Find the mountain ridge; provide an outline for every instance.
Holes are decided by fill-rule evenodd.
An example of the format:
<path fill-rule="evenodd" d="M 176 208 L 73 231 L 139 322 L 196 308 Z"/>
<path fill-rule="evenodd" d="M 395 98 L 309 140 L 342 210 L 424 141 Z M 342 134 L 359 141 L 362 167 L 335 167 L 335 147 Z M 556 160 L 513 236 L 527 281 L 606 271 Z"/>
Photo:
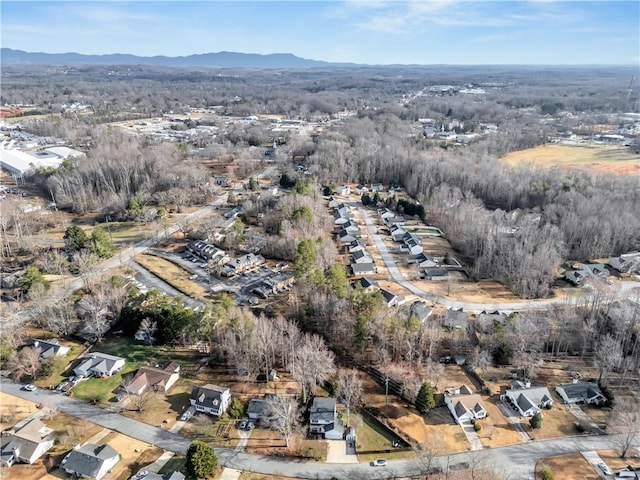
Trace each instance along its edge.
<path fill-rule="evenodd" d="M 156 56 L 141 56 L 120 53 L 96 55 L 82 54 L 76 52 L 58 53 L 31 52 L 3 47 L 0 51 L 0 64 L 4 66 L 17 65 L 53 65 L 57 66 L 70 65 L 145 65 L 179 67 L 245 68 L 314 68 L 348 66 L 357 66 L 357 64 L 328 62 L 303 58 L 290 53 L 283 53 L 261 54 L 232 52 L 224 51 L 173 57 L 160 55 Z"/>

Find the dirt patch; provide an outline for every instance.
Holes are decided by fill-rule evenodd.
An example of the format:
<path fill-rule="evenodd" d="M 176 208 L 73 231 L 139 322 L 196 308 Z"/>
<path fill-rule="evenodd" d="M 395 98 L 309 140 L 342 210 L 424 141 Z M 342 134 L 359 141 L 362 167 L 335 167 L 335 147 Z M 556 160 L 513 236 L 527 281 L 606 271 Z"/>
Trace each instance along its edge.
<path fill-rule="evenodd" d="M 440 450 L 453 453 L 467 451 L 470 447 L 463 432 L 459 426 L 455 424 L 451 415 L 446 407 L 437 407 L 432 410 L 426 415 L 422 416 L 407 410 L 405 414 L 398 418 L 391 420 L 392 424 L 422 444 L 431 445 L 438 445 Z"/>
<path fill-rule="evenodd" d="M 593 468 L 582 455 L 578 453 L 547 458 L 540 461 L 536 466 L 536 479 L 541 479 L 540 472 L 545 468 L 549 468 L 552 472 L 555 478 L 565 480 L 599 480 L 600 477 L 596 474 Z"/>
<path fill-rule="evenodd" d="M 35 403 L 1 392 L 0 393 L 0 407 L 1 411 L 0 420 L 0 430 L 4 430 L 14 425 L 18 422 L 28 417 L 38 410 Z"/>
<path fill-rule="evenodd" d="M 157 450 L 157 457 L 162 453 L 162 449 L 153 448 L 148 444 L 127 436 L 113 432 L 98 443 L 109 445 L 120 454 L 120 461 L 114 466 L 113 471 L 104 477 L 105 480 L 114 480 L 122 478 L 129 478 L 129 476 L 143 466 L 143 463 L 138 461 L 141 457 L 148 465 L 150 457 L 146 450 Z"/>

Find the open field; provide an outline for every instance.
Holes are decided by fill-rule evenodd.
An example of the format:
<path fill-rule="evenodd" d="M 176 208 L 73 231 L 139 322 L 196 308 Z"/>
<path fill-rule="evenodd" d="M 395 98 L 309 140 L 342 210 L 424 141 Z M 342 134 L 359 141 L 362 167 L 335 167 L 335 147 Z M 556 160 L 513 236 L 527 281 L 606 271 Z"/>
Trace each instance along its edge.
<path fill-rule="evenodd" d="M 189 279 L 190 273 L 181 267 L 163 258 L 151 255 L 142 254 L 144 255 L 138 255 L 135 259 L 138 263 L 164 281 L 183 293 L 193 298 L 203 298 L 207 293 L 206 289 L 197 283 Z"/>
<path fill-rule="evenodd" d="M 520 422 L 523 428 L 532 439 L 545 439 L 576 435 L 580 433 L 574 424 L 579 420 L 567 411 L 560 398 L 553 392 L 554 404 L 550 410 L 544 409 L 542 411 L 543 420 L 541 428 L 535 430 L 530 427 L 529 418 L 522 418 Z"/>
<path fill-rule="evenodd" d="M 0 432 L 14 425 L 18 422 L 28 417 L 38 410 L 35 403 L 24 400 L 7 394 L 0 391 Z"/>
<path fill-rule="evenodd" d="M 576 146 L 551 144 L 511 153 L 501 159 L 512 167 L 523 164 L 532 164 L 537 166 L 550 168 L 558 166 L 567 169 L 579 169 L 595 173 L 611 173 L 623 175 L 632 174 L 640 174 L 640 155 L 634 154 L 629 149 L 624 147 L 600 145 L 596 146 Z"/>
<path fill-rule="evenodd" d="M 636 448 L 635 450 L 630 450 L 625 458 L 620 458 L 620 451 L 616 450 L 606 450 L 598 452 L 604 463 L 608 466 L 615 472 L 620 469 L 626 468 L 629 464 L 637 466 L 640 462 L 640 449 Z"/>
<path fill-rule="evenodd" d="M 565 480 L 598 480 L 600 478 L 593 468 L 580 453 L 570 454 L 547 458 L 537 463 L 536 470 L 536 478 L 541 479 L 540 473 L 545 467 L 551 470 L 555 478 Z"/>
<path fill-rule="evenodd" d="M 483 405 L 488 413 L 488 417 L 479 421 L 481 426 L 481 430 L 478 434 L 479 439 L 484 447 L 497 447 L 522 443 L 523 440 L 520 434 L 516 431 L 514 426 L 510 424 L 492 400 L 487 396 L 483 396 Z"/>

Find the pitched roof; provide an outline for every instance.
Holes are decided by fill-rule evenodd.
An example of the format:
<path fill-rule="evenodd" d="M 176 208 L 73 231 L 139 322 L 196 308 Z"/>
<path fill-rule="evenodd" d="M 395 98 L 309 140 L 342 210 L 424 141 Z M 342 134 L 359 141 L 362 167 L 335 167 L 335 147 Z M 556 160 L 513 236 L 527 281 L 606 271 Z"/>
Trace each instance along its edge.
<path fill-rule="evenodd" d="M 190 398 L 194 400 L 198 404 L 208 407 L 212 407 L 219 408 L 221 401 L 224 394 L 230 390 L 227 388 L 209 384 L 201 387 L 197 386 L 193 388 Z"/>
<path fill-rule="evenodd" d="M 54 439 L 50 434 L 54 431 L 45 425 L 37 418 L 33 418 L 25 422 L 21 422 L 11 429 L 2 433 L 2 439 L 3 443 L 0 456 L 4 461 L 12 456 L 15 449 L 21 458 L 30 458 L 34 453 L 40 444 L 49 442 L 52 447 Z"/>
<path fill-rule="evenodd" d="M 63 468 L 67 470 L 75 472 L 79 476 L 84 476 L 93 478 L 99 471 L 105 461 L 119 456 L 118 452 L 108 445 L 85 444 L 85 445 L 74 449 L 68 454 L 64 463 Z"/>
<path fill-rule="evenodd" d="M 143 366 L 139 368 L 136 374 L 133 378 L 130 385 L 133 390 L 138 391 L 142 388 L 146 388 L 153 387 L 161 390 L 165 390 L 166 386 L 170 381 L 172 376 L 180 371 L 180 367 L 176 362 L 171 362 L 162 368 L 151 366 Z"/>
<path fill-rule="evenodd" d="M 310 413 L 310 423 L 317 423 L 321 422 L 324 423 L 333 421 L 335 418 L 335 414 L 336 402 L 335 398 L 319 397 L 315 397 L 309 411 Z"/>

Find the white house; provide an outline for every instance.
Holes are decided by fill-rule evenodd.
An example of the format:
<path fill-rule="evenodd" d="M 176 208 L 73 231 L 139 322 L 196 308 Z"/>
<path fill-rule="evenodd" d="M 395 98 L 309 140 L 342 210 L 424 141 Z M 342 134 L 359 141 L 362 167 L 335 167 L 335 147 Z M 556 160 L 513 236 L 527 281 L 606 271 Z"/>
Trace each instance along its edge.
<path fill-rule="evenodd" d="M 357 250 L 359 251 L 355 251 L 352 255 L 353 263 L 373 263 L 373 259 L 370 256 L 366 251 L 367 250 Z"/>
<path fill-rule="evenodd" d="M 70 351 L 70 347 L 59 344 L 58 340 L 54 339 L 49 340 L 35 339 L 30 339 L 27 345 L 32 347 L 40 349 L 40 358 L 47 359 L 56 356 L 62 356 L 66 355 Z"/>
<path fill-rule="evenodd" d="M 336 194 L 340 196 L 346 196 L 350 195 L 351 191 L 350 187 L 346 185 L 339 186 L 341 187 L 336 188 Z"/>
<path fill-rule="evenodd" d="M 547 387 L 532 387 L 529 381 L 525 383 L 518 381 L 511 382 L 511 388 L 505 391 L 504 398 L 508 399 L 516 411 L 523 417 L 529 417 L 535 415 L 543 408 L 553 404 L 553 400 Z"/>
<path fill-rule="evenodd" d="M 196 411 L 203 412 L 219 417 L 225 412 L 229 405 L 231 399 L 230 390 L 227 388 L 209 384 L 202 387 L 193 387 L 190 399 L 190 404 L 195 407 Z"/>
<path fill-rule="evenodd" d="M 98 352 L 93 352 L 83 359 L 79 365 L 75 367 L 73 371 L 76 376 L 82 377 L 99 376 L 97 377 L 110 376 L 119 371 L 125 364 L 125 359 L 120 357 L 115 356 Z"/>
<path fill-rule="evenodd" d="M 377 269 L 374 263 L 353 263 L 350 265 L 353 275 L 371 275 L 377 273 Z"/>
<path fill-rule="evenodd" d="M 120 456 L 118 452 L 108 445 L 85 444 L 84 446 L 77 446 L 68 454 L 63 459 L 61 463 L 60 468 L 64 470 L 69 474 L 79 478 L 88 478 L 94 480 L 99 480 L 104 476 L 118 463 Z"/>
<path fill-rule="evenodd" d="M 444 396 L 445 403 L 457 423 L 468 423 L 475 419 L 481 419 L 487 417 L 487 412 L 482 403 L 482 399 L 480 395 L 471 393 L 471 391 L 465 384 L 458 389 L 448 389 Z"/>
<path fill-rule="evenodd" d="M 5 466 L 10 466 L 16 463 L 23 463 L 32 464 L 54 446 L 54 438 L 50 434 L 54 431 L 45 425 L 37 418 L 33 418 L 22 422 L 10 429 L 2 432 L 1 436 L 0 459 L 0 465 Z"/>

